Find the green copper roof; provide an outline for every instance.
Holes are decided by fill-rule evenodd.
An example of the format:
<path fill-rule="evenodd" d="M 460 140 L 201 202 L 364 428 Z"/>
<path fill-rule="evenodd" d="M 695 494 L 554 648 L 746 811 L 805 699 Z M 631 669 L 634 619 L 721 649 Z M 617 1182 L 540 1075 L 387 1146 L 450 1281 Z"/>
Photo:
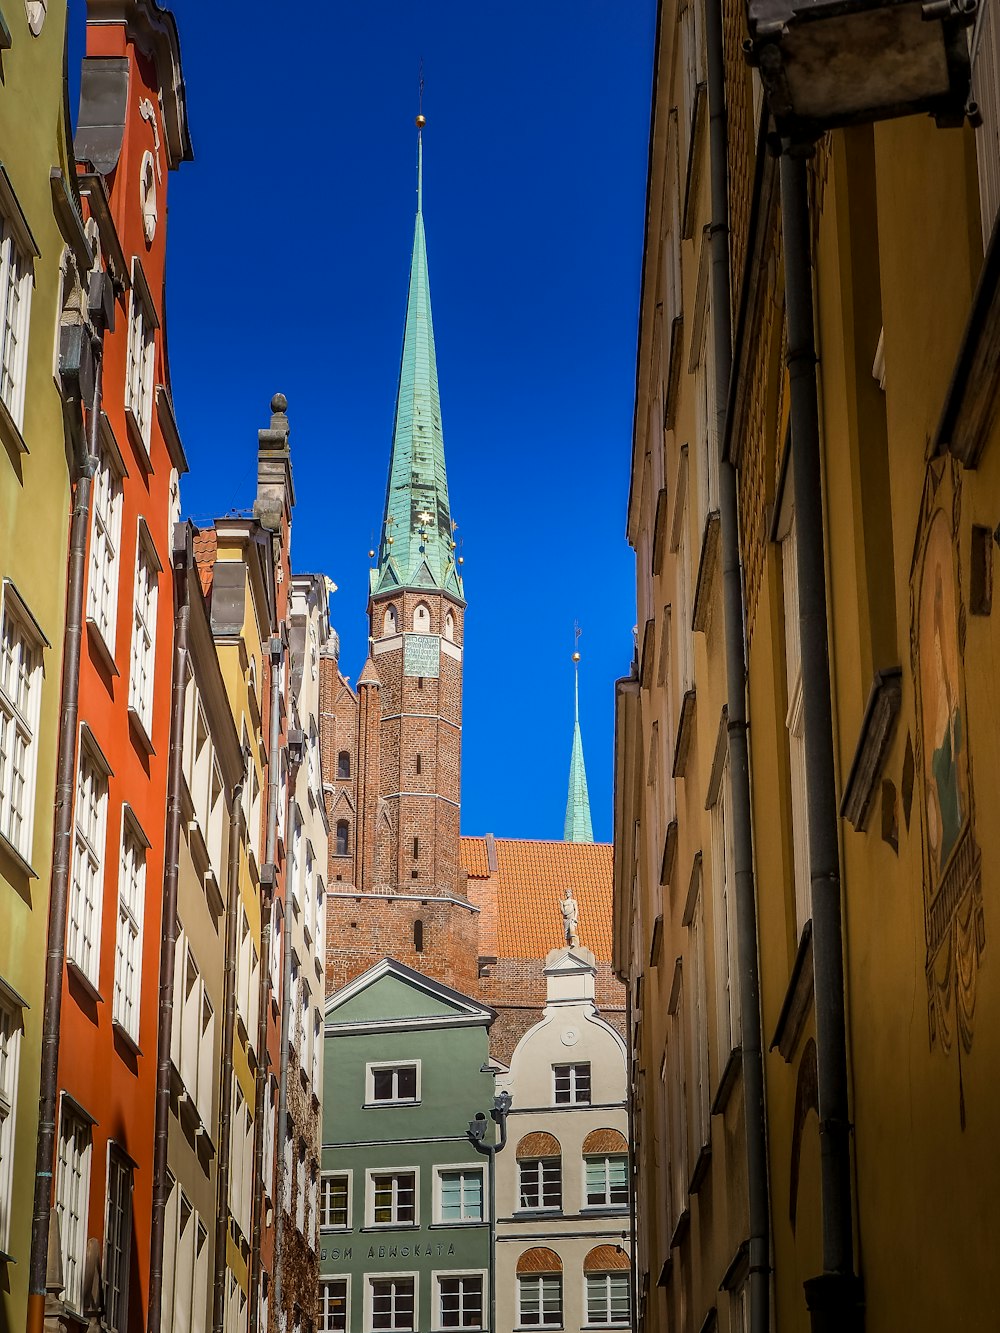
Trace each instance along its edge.
<path fill-rule="evenodd" d="M 587 783 L 579 718 L 578 672 L 575 682 L 575 714 L 568 794 L 564 828 L 564 840 L 568 842 L 590 843 L 594 841 L 588 788 Z"/>
<path fill-rule="evenodd" d="M 405 326 L 385 510 L 377 564 L 370 574 L 373 594 L 401 587 L 441 588 L 461 599 L 463 591 L 456 563 L 449 501 L 422 206 L 422 139 L 418 137 L 418 199 Z"/>

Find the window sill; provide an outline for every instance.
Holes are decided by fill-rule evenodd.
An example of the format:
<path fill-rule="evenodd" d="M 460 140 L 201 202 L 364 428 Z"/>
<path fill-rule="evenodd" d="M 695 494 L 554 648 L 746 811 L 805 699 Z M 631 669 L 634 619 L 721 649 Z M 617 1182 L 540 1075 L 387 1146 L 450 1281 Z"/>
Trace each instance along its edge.
<path fill-rule="evenodd" d="M 439 1220 L 429 1224 L 427 1228 L 431 1230 L 438 1229 L 457 1229 L 479 1227 L 487 1225 L 486 1220 L 482 1218 L 478 1219 L 467 1219 L 444 1221 Z"/>
<path fill-rule="evenodd" d="M 320 1234 L 341 1234 L 350 1233 L 353 1229 L 350 1225 L 341 1226 L 329 1225 L 320 1225 Z"/>
<path fill-rule="evenodd" d="M 0 1251 L 0 1264 L 16 1265 L 17 1261 L 13 1256 L 1 1250 Z"/>
<path fill-rule="evenodd" d="M 71 958 L 67 958 L 66 967 L 69 974 L 74 977 L 89 996 L 98 1003 L 104 1003 L 103 997 L 95 984 L 87 975 L 79 964 Z"/>
<path fill-rule="evenodd" d="M 115 679 L 120 675 L 114 658 L 114 648 L 107 641 L 97 622 L 92 616 L 88 615 L 86 621 L 89 640 L 101 661 Z"/>
<path fill-rule="evenodd" d="M 370 1223 L 361 1228 L 361 1232 L 379 1232 L 383 1233 L 396 1230 L 403 1231 L 417 1231 L 421 1228 L 419 1222 L 387 1222 L 385 1223 Z"/>
<path fill-rule="evenodd" d="M 138 1040 L 130 1034 L 123 1024 L 116 1020 L 112 1020 L 112 1029 L 115 1036 L 121 1040 L 124 1045 L 137 1055 L 141 1057 L 143 1053 L 138 1043 Z"/>
<path fill-rule="evenodd" d="M 39 877 L 30 864 L 16 847 L 8 840 L 6 836 L 0 833 L 0 848 L 15 864 L 26 877 L 36 881 Z"/>
<path fill-rule="evenodd" d="M 594 1215 L 602 1216 L 607 1215 L 624 1215 L 628 1213 L 628 1202 L 618 1204 L 613 1204 L 585 1205 L 581 1210 L 581 1215 L 591 1216 Z"/>
<path fill-rule="evenodd" d="M 149 731 L 137 708 L 131 703 L 128 708 L 128 714 L 130 730 L 141 748 L 147 756 L 151 757 L 155 756 L 155 751 Z"/>
<path fill-rule="evenodd" d="M 149 453 L 148 443 L 144 436 L 138 420 L 132 408 L 127 406 L 125 412 L 128 436 L 135 450 L 144 469 L 148 473 L 152 471 L 152 463 Z"/>
<path fill-rule="evenodd" d="M 402 1100 L 389 1100 L 366 1103 L 362 1106 L 364 1110 L 406 1107 L 415 1107 L 421 1104 L 418 1099 L 404 1099 Z"/>
<path fill-rule="evenodd" d="M 513 1217 L 520 1221 L 537 1218 L 541 1220 L 560 1217 L 564 1214 L 562 1207 L 551 1207 L 547 1208 L 518 1208 L 513 1211 Z"/>
<path fill-rule="evenodd" d="M 0 398 L 0 436 L 8 448 L 15 453 L 27 456 L 30 452 L 20 429 L 14 420 L 5 402 Z"/>
<path fill-rule="evenodd" d="M 740 1046 L 735 1046 L 731 1051 L 722 1072 L 718 1086 L 710 1108 L 712 1115 L 720 1114 L 724 1111 L 732 1091 L 736 1084 L 742 1065 L 742 1051 Z"/>

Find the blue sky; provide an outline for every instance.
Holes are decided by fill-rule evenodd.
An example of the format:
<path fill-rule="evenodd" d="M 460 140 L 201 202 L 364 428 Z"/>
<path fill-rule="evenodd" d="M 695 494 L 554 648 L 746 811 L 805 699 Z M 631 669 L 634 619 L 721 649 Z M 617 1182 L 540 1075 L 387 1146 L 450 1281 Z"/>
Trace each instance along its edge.
<path fill-rule="evenodd" d="M 623 537 L 629 464 L 654 14 L 653 0 L 522 0 L 490 7 L 456 0 L 277 6 L 250 0 L 229 16 L 203 0 L 172 0 L 180 31 L 196 160 L 173 175 L 169 199 L 169 347 L 177 415 L 192 468 L 182 488 L 185 512 L 202 521 L 253 502 L 256 437 L 275 389 L 288 395 L 297 501 L 291 553 L 296 570 L 325 572 L 340 586 L 330 608 L 342 641 L 342 669 L 356 680 L 366 652 L 367 552 L 381 522 L 415 207 L 415 116 L 420 58 L 425 77 L 425 216 L 452 511 L 459 524 L 467 599 L 462 831 L 561 838 L 571 745 L 573 625 L 582 626 L 581 712 L 596 837 L 611 838 L 614 680 L 629 667 L 634 617 L 633 559 Z"/>

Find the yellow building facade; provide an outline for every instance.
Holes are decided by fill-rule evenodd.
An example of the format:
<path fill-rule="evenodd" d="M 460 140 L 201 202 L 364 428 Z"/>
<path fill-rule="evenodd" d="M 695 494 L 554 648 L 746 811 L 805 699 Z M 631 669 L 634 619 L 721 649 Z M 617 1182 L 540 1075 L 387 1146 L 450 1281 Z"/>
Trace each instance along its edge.
<path fill-rule="evenodd" d="M 995 344 L 999 319 L 997 40 L 987 5 L 967 31 L 982 126 L 944 129 L 917 115 L 827 132 L 807 158 L 776 158 L 764 148 L 773 126 L 759 80 L 744 60 L 744 9 L 667 2 L 659 5 L 628 532 L 637 557 L 637 648 L 631 674 L 618 684 L 615 833 L 616 968 L 631 988 L 639 1329 L 987 1329 L 995 1323 L 991 1244 L 1000 1205 L 1000 1161 L 992 1145 L 991 1092 L 1000 1070 L 1000 988 L 988 960 L 1000 923 L 1000 838 L 986 809 L 1000 777 L 1000 640 L 992 607 L 1000 479 Z M 800 404 L 814 365 L 819 445 L 811 459 Z"/>

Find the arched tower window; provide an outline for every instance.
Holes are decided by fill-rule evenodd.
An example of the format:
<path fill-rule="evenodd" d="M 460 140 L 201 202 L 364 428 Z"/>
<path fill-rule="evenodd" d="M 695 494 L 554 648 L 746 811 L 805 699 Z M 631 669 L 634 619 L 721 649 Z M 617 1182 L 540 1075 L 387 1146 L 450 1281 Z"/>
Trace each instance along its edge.
<path fill-rule="evenodd" d="M 343 750 L 338 753 L 337 764 L 337 777 L 342 780 L 351 778 L 351 766 L 350 755 L 348 751 Z"/>
<path fill-rule="evenodd" d="M 349 854 L 349 825 L 347 820 L 339 820 L 336 826 L 336 854 L 341 856 Z"/>
<path fill-rule="evenodd" d="M 431 628 L 431 620 L 429 607 L 424 603 L 420 602 L 416 607 L 413 614 L 413 623 L 412 627 L 414 632 L 423 633 L 429 633 Z"/>
<path fill-rule="evenodd" d="M 455 635 L 455 621 L 453 613 L 450 610 L 446 615 L 444 625 L 444 637 L 450 641 L 454 641 Z"/>
<path fill-rule="evenodd" d="M 383 635 L 386 636 L 394 635 L 397 631 L 398 623 L 397 611 L 394 605 L 390 604 L 386 609 L 383 620 Z"/>
<path fill-rule="evenodd" d="M 413 929 L 413 943 L 414 951 L 419 953 L 423 951 L 423 924 L 422 920 L 418 919 L 414 922 Z"/>

